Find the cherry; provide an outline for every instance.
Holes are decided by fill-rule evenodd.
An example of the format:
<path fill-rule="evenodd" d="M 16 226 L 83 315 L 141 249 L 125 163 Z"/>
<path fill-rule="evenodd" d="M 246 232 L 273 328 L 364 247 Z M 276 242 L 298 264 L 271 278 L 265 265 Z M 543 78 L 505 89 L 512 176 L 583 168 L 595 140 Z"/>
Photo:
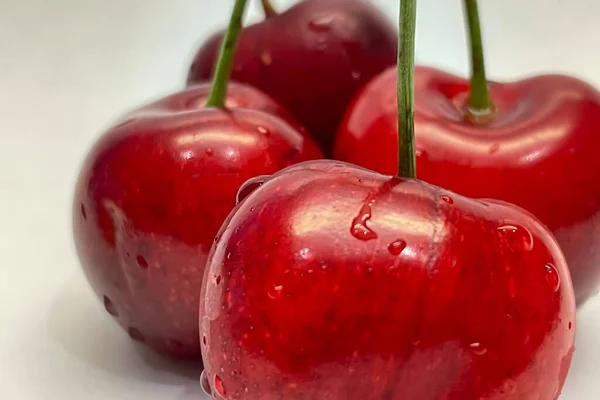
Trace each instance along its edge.
<path fill-rule="evenodd" d="M 200 306 L 202 347 L 206 378 L 216 399 L 288 400 L 323 399 L 337 400 L 424 399 L 553 400 L 558 396 L 570 366 L 575 334 L 575 299 L 565 259 L 551 234 L 533 215 L 513 205 L 495 200 L 474 200 L 414 179 L 413 80 L 416 0 L 401 2 L 402 55 L 400 65 L 399 124 L 404 127 L 400 140 L 400 178 L 380 174 L 354 165 L 328 160 L 303 162 L 264 178 L 242 200 L 220 230 L 219 238 L 209 255 Z"/>
<path fill-rule="evenodd" d="M 390 399 L 430 399 L 553 400 L 562 386 L 570 363 L 574 336 L 574 300 L 566 263 L 552 236 L 530 214 L 502 202 L 472 200 L 419 181 L 394 178 L 340 162 L 322 160 L 299 164 L 276 174 L 242 202 L 225 226 L 208 263 L 200 310 L 204 360 L 212 391 L 230 400 L 321 399 L 341 400 Z"/>
<path fill-rule="evenodd" d="M 395 64 L 397 51 L 396 30 L 387 18 L 369 2 L 362 0 L 304 0 L 278 15 L 268 1 L 264 1 L 267 19 L 243 29 L 232 75 L 234 80 L 250 84 L 264 91 L 288 109 L 314 136 L 325 151 L 331 153 L 335 133 L 346 108 L 358 90 L 372 78 L 387 67 Z M 199 49 L 189 73 L 188 81 L 192 83 L 205 80 L 210 77 L 216 55 L 223 36 L 218 32 Z"/>
<path fill-rule="evenodd" d="M 316 144 L 278 116 L 290 117 L 278 104 L 255 89 L 235 84 L 227 86 L 226 71 L 216 77 L 213 85 L 200 85 L 158 101 L 129 114 L 102 136 L 89 153 L 80 174 L 75 193 L 73 226 L 76 246 L 84 271 L 94 290 L 104 303 L 107 312 L 117 320 L 135 341 L 143 342 L 156 350 L 175 356 L 199 358 L 198 308 L 199 294 L 207 255 L 220 226 L 234 206 L 239 186 L 253 176 L 269 174 L 296 162 L 321 157 Z M 238 2 L 232 20 L 233 30 L 240 23 L 245 2 Z M 229 40 L 221 56 L 226 59 L 234 49 L 230 42 L 235 36 Z"/>
<path fill-rule="evenodd" d="M 476 9 L 466 14 L 470 16 L 473 45 L 473 76 L 470 82 L 454 75 L 430 68 L 418 68 L 416 72 L 416 100 L 415 111 L 418 178 L 470 197 L 486 197 L 500 199 L 519 205 L 536 215 L 553 233 L 565 254 L 571 273 L 578 303 L 582 303 L 599 289 L 600 283 L 600 248 L 596 245 L 600 240 L 600 183 L 595 174 L 600 168 L 600 159 L 595 152 L 600 146 L 600 93 L 586 83 L 571 77 L 559 75 L 537 76 L 510 83 L 486 82 Z M 397 170 L 398 158 L 394 149 L 398 134 L 395 85 L 397 81 L 395 70 L 389 69 L 376 78 L 364 88 L 349 108 L 339 131 L 334 154 L 336 158 L 388 174 Z"/>

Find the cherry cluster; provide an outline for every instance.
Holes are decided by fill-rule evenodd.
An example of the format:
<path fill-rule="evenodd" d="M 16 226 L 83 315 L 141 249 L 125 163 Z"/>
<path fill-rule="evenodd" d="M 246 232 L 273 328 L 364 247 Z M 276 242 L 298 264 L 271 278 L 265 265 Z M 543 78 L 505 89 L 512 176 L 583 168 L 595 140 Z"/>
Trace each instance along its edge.
<path fill-rule="evenodd" d="M 184 90 L 128 113 L 97 140 L 83 165 L 75 191 L 73 228 L 77 250 L 85 275 L 107 311 L 135 340 L 172 357 L 203 359 L 205 389 L 218 399 L 285 400 L 555 400 L 560 394 L 574 351 L 576 305 L 585 302 L 600 286 L 600 182 L 595 173 L 600 170 L 600 93 L 584 82 L 564 75 L 544 75 L 508 83 L 487 81 L 477 0 L 463 0 L 472 56 L 470 80 L 414 63 L 417 0 L 400 1 L 400 30 L 368 0 L 302 0 L 281 13 L 269 0 L 262 0 L 266 19 L 248 27 L 241 26 L 247 0 L 235 0 L 228 29 L 209 38 L 196 54 Z"/>

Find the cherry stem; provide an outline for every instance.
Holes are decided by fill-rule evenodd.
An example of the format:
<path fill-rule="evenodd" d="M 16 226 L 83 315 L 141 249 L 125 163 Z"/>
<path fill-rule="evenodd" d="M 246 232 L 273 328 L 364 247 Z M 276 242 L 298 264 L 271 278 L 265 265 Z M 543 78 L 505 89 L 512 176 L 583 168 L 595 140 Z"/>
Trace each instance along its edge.
<path fill-rule="evenodd" d="M 488 84 L 486 76 L 483 45 L 477 0 L 464 0 L 465 11 L 469 33 L 471 56 L 471 83 L 468 104 L 469 112 L 478 115 L 487 114 L 493 111 L 493 106 L 489 94 Z"/>
<path fill-rule="evenodd" d="M 400 16 L 398 62 L 398 125 L 399 129 L 398 140 L 398 159 L 399 163 L 398 172 L 398 177 L 412 178 L 416 178 L 415 130 L 414 119 L 414 78 L 415 56 L 416 6 L 416 0 L 401 0 L 400 7 Z"/>
<path fill-rule="evenodd" d="M 278 13 L 274 7 L 273 6 L 270 0 L 261 0 L 262 5 L 265 16 L 268 20 L 270 18 L 278 15 Z"/>
<path fill-rule="evenodd" d="M 207 100 L 207 106 L 222 108 L 225 106 L 225 99 L 232 68 L 234 56 L 242 26 L 242 21 L 246 6 L 247 0 L 235 0 L 235 2 L 228 27 L 222 43 L 215 70 L 210 94 Z"/>

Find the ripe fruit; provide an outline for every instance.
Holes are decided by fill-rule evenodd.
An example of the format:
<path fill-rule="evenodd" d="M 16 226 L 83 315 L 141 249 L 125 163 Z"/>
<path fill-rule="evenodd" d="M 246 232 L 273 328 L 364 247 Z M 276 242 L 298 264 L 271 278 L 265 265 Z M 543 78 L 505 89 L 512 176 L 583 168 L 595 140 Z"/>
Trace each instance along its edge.
<path fill-rule="evenodd" d="M 216 398 L 266 400 L 330 399 L 335 400 L 426 399 L 553 400 L 560 391 L 570 364 L 574 340 L 575 303 L 567 267 L 560 250 L 549 232 L 527 212 L 502 202 L 472 200 L 422 182 L 385 176 L 348 164 L 324 160 L 298 164 L 276 174 L 243 201 L 224 226 L 207 264 L 201 307 L 201 332 L 206 373 Z"/>
<path fill-rule="evenodd" d="M 254 89 L 232 84 L 225 99 L 226 77 L 225 72 L 216 78 L 209 95 L 206 85 L 191 88 L 133 112 L 105 133 L 91 150 L 80 173 L 74 200 L 74 231 L 76 247 L 86 276 L 107 310 L 133 338 L 161 352 L 175 356 L 199 358 L 198 310 L 199 294 L 207 255 L 219 228 L 235 204 L 238 187 L 250 178 L 275 172 L 296 162 L 320 157 L 321 153 L 313 142 L 276 115 L 283 112 L 280 106 Z M 237 3 L 232 23 L 241 24 L 242 7 Z M 234 48 L 229 45 L 224 52 L 225 59 Z"/>

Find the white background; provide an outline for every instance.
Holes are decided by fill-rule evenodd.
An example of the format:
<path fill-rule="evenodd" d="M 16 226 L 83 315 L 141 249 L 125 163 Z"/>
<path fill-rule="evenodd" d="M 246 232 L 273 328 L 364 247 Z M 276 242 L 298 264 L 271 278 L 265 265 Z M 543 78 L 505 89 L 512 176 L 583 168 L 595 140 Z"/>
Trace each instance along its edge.
<path fill-rule="evenodd" d="M 70 203 L 77 170 L 88 148 L 104 127 L 124 111 L 182 86 L 191 56 L 200 40 L 227 21 L 231 0 L 0 0 L 0 400 L 182 400 L 201 399 L 197 368 L 166 361 L 131 344 L 125 335 L 110 321 L 82 278 L 73 248 L 70 227 Z M 485 0 L 481 2 L 487 46 L 488 69 L 492 78 L 508 79 L 541 71 L 562 71 L 578 75 L 600 87 L 600 2 L 593 0 L 566 1 L 562 0 Z M 420 0 L 418 61 L 444 67 L 460 73 L 467 72 L 465 42 L 459 0 Z M 600 399 L 600 297 L 580 311 L 578 338 L 574 365 L 561 400 Z M 397 0 L 373 0 L 396 17 Z M 254 0 L 249 18 L 258 18 L 258 0 Z M 289 0 L 274 0 L 281 7 L 293 3 Z"/>

